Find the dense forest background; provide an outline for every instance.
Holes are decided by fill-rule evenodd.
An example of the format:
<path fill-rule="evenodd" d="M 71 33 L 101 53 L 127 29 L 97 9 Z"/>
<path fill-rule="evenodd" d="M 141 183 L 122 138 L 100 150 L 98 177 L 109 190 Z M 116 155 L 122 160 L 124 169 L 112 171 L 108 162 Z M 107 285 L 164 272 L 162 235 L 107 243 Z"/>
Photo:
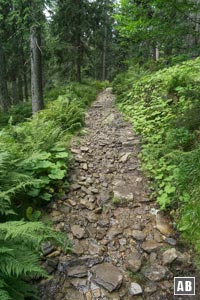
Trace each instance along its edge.
<path fill-rule="evenodd" d="M 68 148 L 71 137 L 76 133 L 83 134 L 84 114 L 90 104 L 94 100 L 99 90 L 109 85 L 114 79 L 113 86 L 117 96 L 117 105 L 132 122 L 137 133 L 141 135 L 143 143 L 141 156 L 145 170 L 152 181 L 152 197 L 156 198 L 162 209 L 169 209 L 183 235 L 190 241 L 199 241 L 200 233 L 199 185 L 200 177 L 199 147 L 200 125 L 199 113 L 200 79 L 200 0 L 152 0 L 136 1 L 126 0 L 116 1 L 104 0 L 100 1 L 84 0 L 11 0 L 0 0 L 0 183 L 0 300 L 20 300 L 36 294 L 30 282 L 30 278 L 39 278 L 46 275 L 38 263 L 41 252 L 41 242 L 47 240 L 56 243 L 69 251 L 69 242 L 41 221 L 42 210 L 49 201 L 61 195 L 69 186 L 67 172 L 72 160 Z M 199 252 L 200 242 L 195 244 Z"/>
<path fill-rule="evenodd" d="M 119 50 L 119 45 L 117 41 L 118 34 L 114 26 L 114 20 L 112 17 L 114 9 L 112 1 L 13 1 L 1 1 L 1 31 L 0 35 L 1 43 L 1 105 L 4 112 L 12 105 L 20 102 L 27 101 L 31 94 L 31 80 L 30 75 L 32 71 L 32 89 L 37 89 L 34 93 L 40 104 L 39 109 L 43 107 L 42 90 L 56 85 L 56 83 L 75 81 L 81 82 L 82 78 L 90 77 L 102 80 L 113 78 L 120 63 L 122 54 Z M 37 101 L 34 97 L 33 101 Z M 37 110 L 36 106 L 33 110 Z"/>
<path fill-rule="evenodd" d="M 30 75 L 32 71 L 32 95 L 34 90 L 36 100 L 33 96 L 33 101 L 41 101 L 40 106 L 43 107 L 43 100 L 42 90 L 63 82 L 76 81 L 81 82 L 82 78 L 91 78 L 103 80 L 112 80 L 118 72 L 126 68 L 129 62 L 144 65 L 153 64 L 156 60 L 160 66 L 168 65 L 191 58 L 197 57 L 199 53 L 199 1 L 123 1 L 119 2 L 115 1 L 12 1 L 2 1 L 1 6 L 0 32 L 1 82 L 0 96 L 2 109 L 5 113 L 11 105 L 28 100 L 31 94 L 31 80 Z M 36 107 L 32 110 L 41 109 Z"/>

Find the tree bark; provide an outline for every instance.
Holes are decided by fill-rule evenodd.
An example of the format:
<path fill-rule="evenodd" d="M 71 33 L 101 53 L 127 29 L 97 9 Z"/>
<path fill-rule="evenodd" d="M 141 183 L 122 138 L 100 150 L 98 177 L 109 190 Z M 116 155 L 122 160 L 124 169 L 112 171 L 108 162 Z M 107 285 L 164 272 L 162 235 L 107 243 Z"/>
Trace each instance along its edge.
<path fill-rule="evenodd" d="M 40 110 L 44 108 L 43 96 L 42 77 L 42 64 L 41 43 L 41 39 L 40 28 L 36 26 L 32 26 L 31 29 L 30 36 L 30 40 L 31 60 L 31 86 L 32 106 L 32 112 L 33 114 Z"/>
<path fill-rule="evenodd" d="M 155 50 L 155 60 L 158 61 L 160 56 L 158 45 L 156 45 Z"/>
<path fill-rule="evenodd" d="M 3 48 L 1 42 L 0 43 L 0 103 L 3 112 L 7 112 L 9 108 L 9 98 L 7 84 L 6 71 L 5 58 Z"/>
<path fill-rule="evenodd" d="M 104 33 L 104 39 L 103 50 L 103 54 L 102 69 L 102 80 L 104 81 L 106 78 L 106 62 L 107 46 L 107 27 L 105 24 Z"/>
<path fill-rule="evenodd" d="M 81 0 L 76 0 L 77 12 L 77 18 L 76 39 L 76 78 L 78 82 L 81 82 L 81 69 L 82 53 L 81 36 Z"/>
<path fill-rule="evenodd" d="M 27 101 L 28 101 L 28 86 L 27 71 L 26 60 L 23 47 L 22 45 L 21 50 L 21 56 L 22 72 L 22 76 L 23 86 L 23 90 L 24 100 Z M 22 36 L 22 40 L 21 45 L 25 44 L 24 43 L 24 40 Z"/>
<path fill-rule="evenodd" d="M 23 76 L 24 88 L 24 95 L 25 101 L 28 101 L 28 85 L 27 78 L 26 69 L 24 68 Z"/>
<path fill-rule="evenodd" d="M 23 91 L 23 82 L 21 74 L 19 74 L 18 77 L 18 88 L 19 102 L 23 102 L 24 98 Z"/>

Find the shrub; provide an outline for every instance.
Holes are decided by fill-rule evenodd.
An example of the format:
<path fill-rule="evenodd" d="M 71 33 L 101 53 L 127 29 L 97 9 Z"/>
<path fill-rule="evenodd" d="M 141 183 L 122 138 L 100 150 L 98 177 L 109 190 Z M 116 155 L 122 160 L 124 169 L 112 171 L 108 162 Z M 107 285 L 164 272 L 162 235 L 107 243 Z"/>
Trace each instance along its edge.
<path fill-rule="evenodd" d="M 117 94 L 117 104 L 119 108 L 130 120 L 133 124 L 135 131 L 141 135 L 142 143 L 142 150 L 140 156 L 143 162 L 143 168 L 152 180 L 154 191 L 151 196 L 156 198 L 162 209 L 170 208 L 177 209 L 177 213 L 178 217 L 177 224 L 185 237 L 196 242 L 196 246 L 200 251 L 200 244 L 199 239 L 200 235 L 199 190 L 200 183 L 199 148 L 199 130 L 200 126 L 199 111 L 200 81 L 200 59 L 198 58 L 172 67 L 157 71 L 151 74 L 144 74 L 139 80 L 135 80 L 136 77 L 131 75 L 130 71 L 117 79 L 114 84 L 114 89 Z"/>
<path fill-rule="evenodd" d="M 4 168 L 0 175 L 1 201 L 5 204 L 12 200 L 14 205 L 22 211 L 26 211 L 26 207 L 32 206 L 35 207 L 51 200 L 54 193 L 62 193 L 62 189 L 67 187 L 68 184 L 65 178 L 70 160 L 70 155 L 68 149 L 68 143 L 72 135 L 84 125 L 84 113 L 87 107 L 95 98 L 97 91 L 95 82 L 91 85 L 74 83 L 62 89 L 61 92 L 66 94 L 60 95 L 57 100 L 49 102 L 46 109 L 42 110 L 26 121 L 16 125 L 11 124 L 0 131 L 0 162 Z"/>
<path fill-rule="evenodd" d="M 60 193 L 68 184 L 65 178 L 67 173 L 70 161 L 70 154 L 68 148 L 68 143 L 72 135 L 84 125 L 84 113 L 88 105 L 95 99 L 97 88 L 105 85 L 94 82 L 90 85 L 86 84 L 73 84 L 61 89 L 61 95 L 53 101 L 53 96 L 58 95 L 58 90 L 52 93 L 47 108 L 39 112 L 32 117 L 24 122 L 18 123 L 18 120 L 10 122 L 0 132 L 0 215 L 1 219 L 0 228 L 0 300 L 23 300 L 27 297 L 36 297 L 35 290 L 29 283 L 31 279 L 39 278 L 47 275 L 45 271 L 41 268 L 39 263 L 40 255 L 40 246 L 43 241 L 49 241 L 61 246 L 66 250 L 69 249 L 69 242 L 62 234 L 54 231 L 50 228 L 40 222 L 33 222 L 38 219 L 42 213 L 37 209 L 47 201 L 50 201 L 55 193 Z M 17 115 L 17 108 L 13 108 L 14 115 L 13 121 Z M 32 222 L 27 222 L 19 219 L 23 217 Z"/>

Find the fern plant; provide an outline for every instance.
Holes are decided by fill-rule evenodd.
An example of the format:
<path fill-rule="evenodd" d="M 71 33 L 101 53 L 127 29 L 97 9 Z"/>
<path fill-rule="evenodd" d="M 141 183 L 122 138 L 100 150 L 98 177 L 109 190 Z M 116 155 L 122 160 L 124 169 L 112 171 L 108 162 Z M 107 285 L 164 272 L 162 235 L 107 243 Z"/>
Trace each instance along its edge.
<path fill-rule="evenodd" d="M 39 262 L 40 256 L 40 247 L 42 242 L 46 241 L 50 241 L 65 248 L 65 250 L 69 249 L 69 242 L 62 234 L 54 231 L 49 227 L 40 222 L 11 221 L 13 222 L 6 222 L 0 225 L 0 299 L 3 300 L 9 299 L 10 300 L 23 300 L 28 296 L 36 297 L 36 291 L 30 283 L 30 279 L 34 279 L 47 276 L 46 272 L 41 267 Z"/>
<path fill-rule="evenodd" d="M 0 300 L 23 300 L 29 297 L 33 297 L 37 298 L 34 287 L 30 284 L 30 280 L 48 275 L 40 266 L 40 246 L 43 241 L 49 241 L 61 246 L 66 250 L 70 248 L 69 240 L 60 233 L 55 232 L 45 225 L 39 222 L 11 221 L 11 219 L 18 219 L 23 216 L 30 220 L 35 220 L 41 214 L 38 210 L 34 212 L 33 205 L 37 207 L 40 201 L 47 201 L 51 200 L 54 189 L 59 188 L 66 174 L 70 158 L 67 148 L 67 143 L 76 130 L 80 129 L 84 122 L 84 112 L 87 106 L 95 99 L 97 89 L 104 86 L 99 83 L 93 82 L 92 85 L 84 84 L 72 84 L 68 87 L 62 89 L 61 96 L 56 101 L 53 93 L 51 100 L 55 101 L 49 103 L 46 109 L 36 114 L 25 122 L 18 124 L 18 113 L 13 115 L 13 119 L 8 116 L 10 120 L 9 125 L 0 131 L 0 214 L 1 222 L 6 221 L 0 224 Z M 15 215 L 18 207 L 24 205 L 25 201 L 26 214 Z M 24 114 L 24 118 L 29 115 Z"/>
<path fill-rule="evenodd" d="M 11 200 L 13 195 L 14 195 L 21 190 L 23 190 L 28 186 L 30 186 L 37 183 L 39 180 L 31 178 L 31 177 L 16 169 L 16 167 L 17 159 L 14 159 L 12 154 L 8 152 L 0 152 L 0 214 L 4 215 L 8 215 L 15 212 L 14 211 L 12 207 L 11 209 Z"/>

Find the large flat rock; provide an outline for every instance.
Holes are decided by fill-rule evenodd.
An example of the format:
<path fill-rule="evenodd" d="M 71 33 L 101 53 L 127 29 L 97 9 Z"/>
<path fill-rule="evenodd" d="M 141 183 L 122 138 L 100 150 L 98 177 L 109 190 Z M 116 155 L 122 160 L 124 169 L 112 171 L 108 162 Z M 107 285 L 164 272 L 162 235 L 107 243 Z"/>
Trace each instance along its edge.
<path fill-rule="evenodd" d="M 132 201 L 134 197 L 133 195 L 132 186 L 128 185 L 129 184 L 125 181 L 121 180 L 114 182 L 113 193 L 115 199 L 118 199 L 122 201 Z"/>
<path fill-rule="evenodd" d="M 96 284 L 103 287 L 104 288 L 110 292 L 111 292 L 117 289 L 121 286 L 123 278 L 123 276 L 118 268 L 108 263 L 104 263 L 96 266 L 91 269 L 92 275 L 92 281 Z"/>

